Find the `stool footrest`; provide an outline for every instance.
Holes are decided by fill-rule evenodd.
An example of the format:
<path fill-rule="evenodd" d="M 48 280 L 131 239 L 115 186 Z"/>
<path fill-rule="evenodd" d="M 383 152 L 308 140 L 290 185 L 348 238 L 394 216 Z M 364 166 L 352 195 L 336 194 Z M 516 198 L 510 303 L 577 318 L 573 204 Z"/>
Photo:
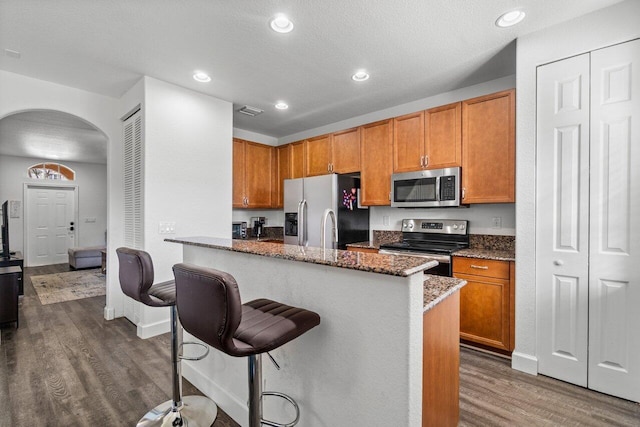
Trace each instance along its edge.
<path fill-rule="evenodd" d="M 180 360 L 197 361 L 201 360 L 206 357 L 209 353 L 210 349 L 206 344 L 195 342 L 187 341 L 189 342 L 184 342 L 180 344 L 179 352 L 179 356 L 178 356 Z M 197 356 L 183 356 L 183 349 L 184 345 L 194 345 L 202 347 L 204 350 L 204 354 Z"/>
<path fill-rule="evenodd" d="M 288 423 L 279 423 L 271 421 L 265 419 L 261 419 L 261 424 L 272 427 L 292 427 L 296 425 L 299 421 L 300 417 L 300 410 L 298 405 L 293 398 L 283 393 L 267 391 L 262 393 L 262 397 L 267 396 L 273 396 L 281 398 L 287 401 L 292 404 L 296 412 L 296 416 L 294 420 Z"/>

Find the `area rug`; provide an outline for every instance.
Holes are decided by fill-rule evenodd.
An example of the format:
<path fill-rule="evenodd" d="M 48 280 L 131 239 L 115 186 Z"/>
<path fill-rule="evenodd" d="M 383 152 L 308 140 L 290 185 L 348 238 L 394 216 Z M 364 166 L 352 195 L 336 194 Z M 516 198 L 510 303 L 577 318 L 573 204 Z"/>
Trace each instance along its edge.
<path fill-rule="evenodd" d="M 31 276 L 31 281 L 40 300 L 43 305 L 104 295 L 106 294 L 106 276 L 101 273 L 101 268 L 66 272 L 35 276 Z"/>

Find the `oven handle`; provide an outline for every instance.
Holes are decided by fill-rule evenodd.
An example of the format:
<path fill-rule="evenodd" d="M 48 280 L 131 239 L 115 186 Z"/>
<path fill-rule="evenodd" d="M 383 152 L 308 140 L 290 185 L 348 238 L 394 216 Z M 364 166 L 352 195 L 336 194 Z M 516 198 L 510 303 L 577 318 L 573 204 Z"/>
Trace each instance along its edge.
<path fill-rule="evenodd" d="M 451 258 L 449 255 L 435 254 L 417 254 L 414 252 L 398 251 L 386 249 L 380 249 L 378 253 L 380 254 L 393 255 L 408 256 L 433 259 L 437 261 L 442 264 L 451 264 Z"/>

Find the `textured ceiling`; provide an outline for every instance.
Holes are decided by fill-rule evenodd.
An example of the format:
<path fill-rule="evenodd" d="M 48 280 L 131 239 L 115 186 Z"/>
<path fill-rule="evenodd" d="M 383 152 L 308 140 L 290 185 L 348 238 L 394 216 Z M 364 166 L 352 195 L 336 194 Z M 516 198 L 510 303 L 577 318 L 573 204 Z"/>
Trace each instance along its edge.
<path fill-rule="evenodd" d="M 620 0 L 324 0 L 320 1 L 278 0 L 0 0 L 0 69 L 6 70 L 119 98 L 142 76 L 146 75 L 234 102 L 234 109 L 246 104 L 266 110 L 253 119 L 234 112 L 234 126 L 274 137 L 281 137 L 462 87 L 515 73 L 515 39 L 520 35 L 541 29 L 615 3 Z M 515 27 L 500 30 L 494 23 L 499 14 L 521 7 L 527 14 L 525 21 Z M 278 12 L 286 13 L 296 26 L 290 34 L 278 34 L 269 29 L 268 20 Z M 367 69 L 372 76 L 367 82 L 355 83 L 349 77 L 359 68 Z M 213 79 L 207 85 L 192 80 L 194 70 L 207 71 Z M 288 101 L 290 108 L 284 111 L 275 110 L 272 105 L 278 100 Z M 6 55 L 4 49 L 20 51 L 20 59 Z"/>
<path fill-rule="evenodd" d="M 31 157 L 41 160 L 50 160 L 73 161 L 92 163 L 107 163 L 107 140 L 104 134 L 96 129 L 90 124 L 72 115 L 61 112 L 46 110 L 17 113 L 0 120 L 0 155 L 6 155 L 22 157 Z"/>

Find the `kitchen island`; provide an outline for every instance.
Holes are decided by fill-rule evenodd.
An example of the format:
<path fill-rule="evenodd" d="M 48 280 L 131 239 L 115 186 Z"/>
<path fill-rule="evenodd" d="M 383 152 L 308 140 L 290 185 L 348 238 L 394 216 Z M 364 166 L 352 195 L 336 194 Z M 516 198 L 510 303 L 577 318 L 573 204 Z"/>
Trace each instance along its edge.
<path fill-rule="evenodd" d="M 236 278 L 243 302 L 263 297 L 315 311 L 321 316 L 321 325 L 271 353 L 283 369 L 279 371 L 264 359 L 264 389 L 287 393 L 297 400 L 302 412 L 300 426 L 378 425 L 421 426 L 424 412 L 429 414 L 424 425 L 434 425 L 432 419 L 449 421 L 437 425 L 456 425 L 458 417 L 457 393 L 458 365 L 458 291 L 465 282 L 453 279 L 439 280 L 433 277 L 433 286 L 423 272 L 438 264 L 435 260 L 303 247 L 283 244 L 200 237 L 170 239 L 166 241 L 183 244 L 183 262 L 216 268 L 230 273 Z M 213 350 L 204 360 L 196 362 L 183 361 L 183 375 L 242 425 L 247 425 L 247 403 L 246 359 L 227 356 Z M 288 408 L 276 399 L 265 399 L 265 417 L 283 421 L 292 418 Z M 442 397 L 448 389 L 451 397 L 449 406 L 442 404 Z M 185 341 L 195 339 L 185 332 Z M 430 376 L 423 383 L 423 371 Z"/>

